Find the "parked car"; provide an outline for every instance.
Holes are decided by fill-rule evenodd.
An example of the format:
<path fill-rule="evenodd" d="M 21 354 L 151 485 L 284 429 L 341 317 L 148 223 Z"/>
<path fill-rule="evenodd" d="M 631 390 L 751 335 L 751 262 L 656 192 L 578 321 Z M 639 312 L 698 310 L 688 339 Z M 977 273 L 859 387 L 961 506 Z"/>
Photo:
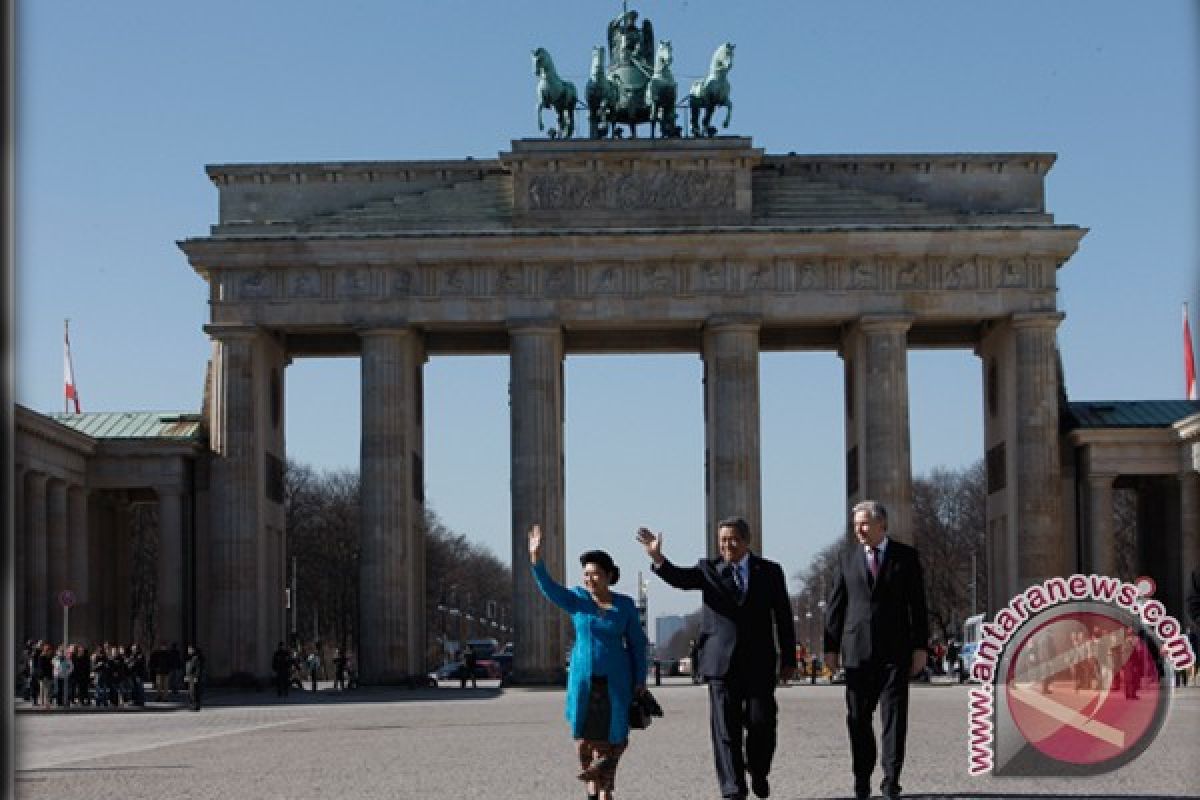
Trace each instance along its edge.
<path fill-rule="evenodd" d="M 460 680 L 465 676 L 466 666 L 461 660 L 444 664 L 429 676 L 435 680 Z M 499 668 L 495 661 L 481 659 L 475 663 L 474 673 L 477 679 L 499 678 Z"/>
<path fill-rule="evenodd" d="M 957 676 L 960 683 L 973 679 L 971 672 L 982 636 L 982 626 L 985 618 L 985 614 L 978 614 L 965 619 L 963 627 L 963 641 L 959 653 L 957 668 Z"/>

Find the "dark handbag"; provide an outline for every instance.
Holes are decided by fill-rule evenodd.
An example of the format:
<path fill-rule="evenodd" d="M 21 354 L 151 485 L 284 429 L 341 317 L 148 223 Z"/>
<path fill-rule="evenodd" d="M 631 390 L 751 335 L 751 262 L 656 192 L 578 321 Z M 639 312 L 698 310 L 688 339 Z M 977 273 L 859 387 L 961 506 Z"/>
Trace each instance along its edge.
<path fill-rule="evenodd" d="M 663 710 L 649 690 L 644 690 L 633 698 L 629 713 L 629 723 L 631 729 L 645 729 L 649 727 L 653 717 L 663 717 Z"/>

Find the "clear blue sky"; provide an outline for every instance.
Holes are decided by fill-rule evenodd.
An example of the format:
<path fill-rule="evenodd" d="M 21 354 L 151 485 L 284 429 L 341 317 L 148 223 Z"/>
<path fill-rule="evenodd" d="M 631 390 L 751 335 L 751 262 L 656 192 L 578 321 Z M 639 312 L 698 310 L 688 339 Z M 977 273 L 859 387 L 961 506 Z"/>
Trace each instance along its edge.
<path fill-rule="evenodd" d="M 85 410 L 199 409 L 206 358 L 206 289 L 173 243 L 203 233 L 216 218 L 217 193 L 202 172 L 208 163 L 493 157 L 513 139 L 537 135 L 530 50 L 545 45 L 563 73 L 583 85 L 590 55 L 620 3 L 323 1 L 166 3 L 147 0 L 107 3 L 18 1 L 17 259 L 18 401 L 41 411 L 62 409 L 62 319 L 71 318 L 76 375 Z M 661 2 L 633 3 L 673 45 L 680 84 L 702 73 L 720 41 L 736 42 L 733 133 L 750 136 L 769 152 L 827 153 L 1053 151 L 1060 157 L 1047 182 L 1047 204 L 1059 221 L 1091 228 L 1078 253 L 1060 273 L 1061 345 L 1072 399 L 1181 398 L 1180 303 L 1198 294 L 1197 5 L 1187 0 L 1149 3 L 1027 0 L 998 2 Z M 567 551 L 607 546 L 632 577 L 642 560 L 630 537 L 640 523 L 667 531 L 667 553 L 687 562 L 703 552 L 703 437 L 699 357 L 586 357 L 567 361 Z M 761 367 L 765 552 L 793 572 L 842 529 L 841 363 L 834 354 L 764 354 Z M 427 496 L 446 523 L 509 559 L 507 361 L 501 358 L 442 357 L 427 364 Z M 982 455 L 978 359 L 968 351 L 916 352 L 909 357 L 914 470 L 965 465 Z M 359 412 L 357 360 L 299 360 L 288 370 L 288 454 L 319 467 L 353 467 L 357 463 Z M 652 615 L 692 610 L 695 599 L 650 581 Z"/>

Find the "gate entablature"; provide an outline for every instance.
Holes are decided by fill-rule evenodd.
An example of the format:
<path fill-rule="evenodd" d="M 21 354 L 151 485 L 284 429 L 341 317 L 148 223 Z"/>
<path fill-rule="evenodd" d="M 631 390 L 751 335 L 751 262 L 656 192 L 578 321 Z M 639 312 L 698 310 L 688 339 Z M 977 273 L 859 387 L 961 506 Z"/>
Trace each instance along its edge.
<path fill-rule="evenodd" d="M 397 317 L 429 329 L 500 329 L 508 319 L 536 316 L 597 325 L 699 324 L 715 314 L 755 313 L 769 326 L 847 321 L 865 312 L 904 311 L 930 321 L 989 320 L 1024 311 L 1055 309 L 1056 269 L 1074 250 L 1084 231 L 1071 225 L 996 229 L 904 229 L 666 232 L 588 232 L 564 238 L 552 234 L 487 236 L 291 239 L 256 237 L 192 240 L 183 245 L 195 267 L 209 280 L 213 324 L 256 324 L 280 330 L 341 329 Z"/>

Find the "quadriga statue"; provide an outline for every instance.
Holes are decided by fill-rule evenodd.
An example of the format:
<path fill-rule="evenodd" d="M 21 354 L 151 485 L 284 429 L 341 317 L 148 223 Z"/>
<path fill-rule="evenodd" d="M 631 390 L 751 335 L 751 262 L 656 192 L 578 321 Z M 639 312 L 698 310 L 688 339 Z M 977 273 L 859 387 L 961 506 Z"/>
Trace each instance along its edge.
<path fill-rule="evenodd" d="M 592 138 L 621 137 L 626 126 L 630 136 L 636 138 L 638 124 L 650 123 L 652 136 L 677 137 L 684 133 L 677 120 L 678 88 L 672 71 L 673 49 L 669 39 L 656 43 L 651 21 L 644 18 L 639 26 L 637 11 L 625 10 L 607 24 L 607 64 L 605 46 L 593 46 L 590 72 L 584 98 L 589 116 L 588 134 Z M 693 84 L 685 102 L 690 110 L 690 136 L 715 136 L 717 131 L 712 124 L 713 111 L 720 105 L 728 110 L 722 127 L 729 127 L 732 114 L 732 105 L 727 75 L 733 64 L 733 43 L 725 42 L 714 52 L 707 76 Z M 550 109 L 556 113 L 557 127 L 550 130 L 550 136 L 567 138 L 574 134 L 574 111 L 581 106 L 575 85 L 559 76 L 549 52 L 540 47 L 533 51 L 534 72 L 537 78 L 537 105 L 538 129 L 543 131 L 542 110 Z M 652 53 L 654 58 L 653 67 L 649 62 Z"/>

